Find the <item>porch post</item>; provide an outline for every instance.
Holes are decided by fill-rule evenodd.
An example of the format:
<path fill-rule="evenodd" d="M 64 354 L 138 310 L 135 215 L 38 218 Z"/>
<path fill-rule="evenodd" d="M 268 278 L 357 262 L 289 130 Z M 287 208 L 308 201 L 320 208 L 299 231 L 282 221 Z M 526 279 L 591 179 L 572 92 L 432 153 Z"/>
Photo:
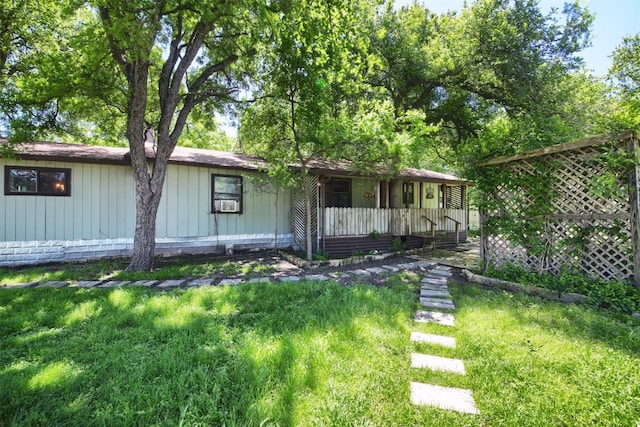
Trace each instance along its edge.
<path fill-rule="evenodd" d="M 633 254 L 633 272 L 634 284 L 636 288 L 640 288 L 640 202 L 639 193 L 640 187 L 638 178 L 640 169 L 637 165 L 628 173 L 628 183 L 630 216 Z M 628 153 L 633 156 L 634 161 L 638 156 L 638 143 L 633 133 L 627 143 L 626 149 Z"/>

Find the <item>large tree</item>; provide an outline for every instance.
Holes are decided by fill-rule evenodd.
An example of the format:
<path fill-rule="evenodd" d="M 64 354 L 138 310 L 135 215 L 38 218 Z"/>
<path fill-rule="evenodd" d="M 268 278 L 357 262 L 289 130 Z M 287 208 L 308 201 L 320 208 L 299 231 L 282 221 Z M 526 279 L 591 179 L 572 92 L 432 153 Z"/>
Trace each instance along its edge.
<path fill-rule="evenodd" d="M 270 173 L 281 182 L 289 184 L 296 183 L 304 195 L 306 218 L 306 250 L 308 259 L 312 258 L 311 202 L 313 189 L 306 183 L 309 172 L 309 163 L 315 159 L 350 159 L 362 161 L 380 155 L 384 155 L 388 147 L 381 134 L 373 135 L 375 139 L 363 141 L 356 129 L 360 119 L 375 110 L 362 108 L 362 77 L 369 66 L 367 23 L 371 21 L 378 5 L 376 0 L 294 0 L 280 3 L 281 8 L 272 17 L 269 37 L 263 45 L 261 68 L 256 80 L 258 89 L 255 94 L 258 100 L 246 110 L 242 120 L 241 137 L 244 148 L 265 157 L 272 166 Z"/>
<path fill-rule="evenodd" d="M 425 149 L 458 150 L 461 144 L 476 137 L 481 129 L 498 114 L 505 114 L 510 117 L 534 116 L 543 117 L 559 113 L 555 107 L 563 95 L 556 89 L 568 72 L 580 65 L 580 59 L 574 55 L 589 42 L 589 28 L 593 17 L 576 3 L 566 5 L 561 14 L 555 10 L 546 15 L 541 12 L 538 2 L 533 0 L 482 0 L 465 7 L 461 12 L 438 15 L 417 4 L 397 10 L 388 10 L 376 23 L 371 32 L 373 48 L 384 64 L 379 72 L 372 75 L 371 83 L 384 89 L 395 106 L 397 118 L 409 114 L 422 116 L 424 124 L 437 127 L 437 131 L 422 139 L 421 146 Z"/>
<path fill-rule="evenodd" d="M 620 128 L 632 128 L 637 129 L 640 125 L 640 33 L 631 36 L 625 37 L 622 42 L 615 50 L 612 55 L 613 63 L 610 72 L 611 76 L 614 77 L 618 84 L 620 104 L 614 118 L 614 126 Z"/>
<path fill-rule="evenodd" d="M 99 0 L 84 2 L 70 0 L 57 3 L 51 13 L 67 13 L 67 24 L 59 28 L 48 28 L 60 39 L 60 47 L 54 51 L 36 51 L 37 64 L 16 82 L 18 90 L 11 92 L 18 106 L 10 120 L 14 123 L 28 122 L 38 127 L 42 125 L 25 112 L 24 106 L 33 106 L 34 111 L 51 112 L 50 121 L 66 131 L 83 126 L 101 138 L 127 138 L 135 183 L 136 216 L 133 254 L 128 270 L 148 270 L 153 267 L 157 211 L 161 198 L 167 163 L 192 113 L 200 109 L 195 125 L 203 123 L 202 117 L 221 107 L 238 88 L 238 60 L 247 56 L 251 42 L 260 27 L 257 23 L 266 2 L 258 0 L 241 0 L 213 2 L 204 0 L 127 0 Z M 145 148 L 145 134 L 154 129 L 155 141 L 152 154 Z"/>

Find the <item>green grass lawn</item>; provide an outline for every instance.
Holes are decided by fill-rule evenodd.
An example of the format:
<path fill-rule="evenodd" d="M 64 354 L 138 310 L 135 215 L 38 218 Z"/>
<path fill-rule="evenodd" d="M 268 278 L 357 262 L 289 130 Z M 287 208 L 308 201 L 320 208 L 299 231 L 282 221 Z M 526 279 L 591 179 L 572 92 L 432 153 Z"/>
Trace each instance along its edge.
<path fill-rule="evenodd" d="M 187 278 L 241 276 L 255 276 L 273 273 L 277 269 L 273 266 L 274 260 L 273 255 L 263 254 L 265 256 L 245 259 L 241 258 L 222 258 L 218 256 L 187 256 L 156 259 L 154 271 L 148 272 L 134 272 L 124 271 L 130 259 L 117 258 L 95 261 L 72 263 L 59 263 L 40 266 L 10 267 L 0 267 L 0 284 L 8 285 L 31 282 L 97 280 L 103 280 L 107 279 L 127 281 L 146 280 L 165 280 Z"/>
<path fill-rule="evenodd" d="M 233 287 L 212 287 L 165 292 L 140 288 L 96 289 L 0 289 L 0 425 L 33 425 L 338 426 L 586 426 L 636 426 L 640 421 L 640 326 L 587 308 L 547 303 L 532 298 L 484 291 L 474 286 L 451 285 L 457 308 L 455 329 L 434 325 L 412 325 L 419 276 L 407 273 L 393 277 L 386 289 L 358 284 L 348 288 L 332 282 L 249 284 Z M 409 403 L 409 384 L 412 380 L 471 389 L 481 414 L 473 416 L 414 406 Z M 416 351 L 464 359 L 468 376 L 410 370 L 410 353 Z M 445 349 L 409 343 L 412 330 L 451 335 L 458 339 L 458 349 Z"/>

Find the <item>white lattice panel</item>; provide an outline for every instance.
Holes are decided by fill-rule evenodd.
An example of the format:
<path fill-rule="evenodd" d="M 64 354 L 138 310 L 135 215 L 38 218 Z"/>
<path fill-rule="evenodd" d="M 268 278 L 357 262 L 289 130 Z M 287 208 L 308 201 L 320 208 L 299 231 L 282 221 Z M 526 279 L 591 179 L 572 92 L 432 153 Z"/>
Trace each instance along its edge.
<path fill-rule="evenodd" d="M 485 224 L 496 224 L 505 219 L 522 221 L 523 235 L 513 241 L 496 227 L 485 227 L 494 231 L 485 232 L 483 246 L 485 262 L 489 265 L 499 266 L 507 262 L 517 264 L 533 271 L 557 273 L 566 268 L 576 270 L 608 280 L 629 278 L 634 275 L 633 222 L 627 172 L 613 172 L 602 159 L 602 148 L 590 146 L 577 149 L 506 162 L 498 167 L 505 168 L 514 179 L 498 186 L 485 198 L 498 202 L 483 212 Z M 552 197 L 545 201 L 537 201 L 527 190 L 527 186 L 518 184 L 524 181 L 548 184 Z M 532 211 L 536 211 L 537 203 L 541 214 L 534 218 L 530 217 Z M 531 233 L 531 239 L 526 238 L 525 232 Z"/>

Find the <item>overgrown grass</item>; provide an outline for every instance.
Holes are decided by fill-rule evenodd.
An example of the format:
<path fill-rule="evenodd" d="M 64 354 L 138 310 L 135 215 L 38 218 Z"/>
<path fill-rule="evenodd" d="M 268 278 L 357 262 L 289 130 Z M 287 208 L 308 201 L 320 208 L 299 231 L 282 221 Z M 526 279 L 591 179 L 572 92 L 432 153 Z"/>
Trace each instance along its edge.
<path fill-rule="evenodd" d="M 332 282 L 277 283 L 178 290 L 165 293 L 139 288 L 97 289 L 5 289 L 0 292 L 0 425 L 85 425 L 370 426 L 415 425 L 460 426 L 637 425 L 640 421 L 640 331 L 637 324 L 625 324 L 592 309 L 546 303 L 530 298 L 482 291 L 475 287 L 451 285 L 457 308 L 455 329 L 434 325 L 414 325 L 411 318 L 417 306 L 415 291 L 419 285 L 419 276 L 409 273 L 392 278 L 387 289 L 361 285 L 344 287 Z M 481 412 L 478 417 L 410 405 L 409 381 L 423 381 L 471 389 Z M 411 351 L 462 358 L 467 366 L 468 377 L 409 369 Z M 408 338 L 412 330 L 451 335 L 458 339 L 458 349 L 411 345 Z"/>
<path fill-rule="evenodd" d="M 0 267 L 0 284 L 10 284 L 31 282 L 97 280 L 108 279 L 119 280 L 160 280 L 189 278 L 242 275 L 253 275 L 268 274 L 276 270 L 267 262 L 262 262 L 265 258 L 243 262 L 241 258 L 203 257 L 184 256 L 164 259 L 160 258 L 156 260 L 156 268 L 150 272 L 128 272 L 124 270 L 128 264 L 127 260 L 121 258 L 89 262 L 56 264 L 41 266 L 10 268 L 6 267 Z"/>

